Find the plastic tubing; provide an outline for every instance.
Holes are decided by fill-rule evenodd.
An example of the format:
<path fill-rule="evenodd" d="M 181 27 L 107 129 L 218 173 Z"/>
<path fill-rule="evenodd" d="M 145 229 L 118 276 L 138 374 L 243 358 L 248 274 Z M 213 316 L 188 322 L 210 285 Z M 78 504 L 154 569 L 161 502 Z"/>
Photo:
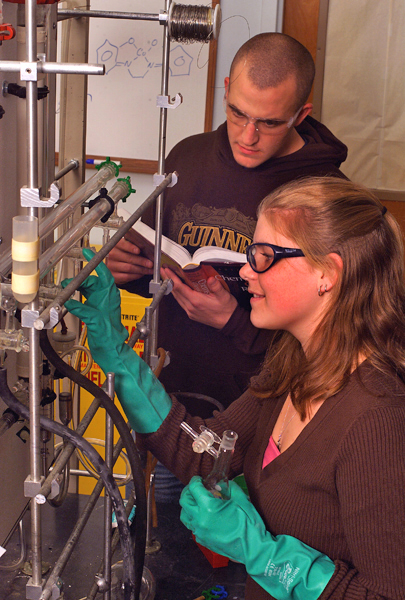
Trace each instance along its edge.
<path fill-rule="evenodd" d="M 178 176 L 176 172 L 168 174 L 165 178 L 154 190 L 148 197 L 116 232 L 112 237 L 69 283 L 65 288 L 61 290 L 55 298 L 41 313 L 34 323 L 34 328 L 41 331 L 50 320 L 50 314 L 53 309 L 60 310 L 64 303 L 68 300 L 95 268 L 107 255 L 118 242 L 129 231 L 133 225 L 142 215 L 145 210 L 155 202 L 159 195 L 161 195 L 165 188 L 169 186 L 173 179 L 173 175 Z"/>
<path fill-rule="evenodd" d="M 11 287 L 13 294 L 17 301 L 26 304 L 33 301 L 38 293 L 39 285 L 39 278 L 38 261 L 39 251 L 38 218 L 30 215 L 20 215 L 14 217 L 12 221 L 12 282 Z"/>
<path fill-rule="evenodd" d="M 126 571 L 126 575 L 124 585 L 125 593 L 124 591 L 125 600 L 132 600 L 136 582 L 135 577 L 134 566 L 132 562 L 132 549 L 131 538 L 124 505 L 122 498 L 109 470 L 100 456 L 88 442 L 73 431 L 62 425 L 45 417 L 40 417 L 40 423 L 43 428 L 67 440 L 80 449 L 87 455 L 99 472 L 112 501 L 117 519 L 117 524 L 120 531 L 123 559 Z M 8 406 L 22 417 L 28 420 L 30 419 L 29 409 L 20 403 L 15 397 L 9 389 L 7 383 L 7 370 L 4 368 L 0 368 L 0 395 L 3 400 Z"/>
<path fill-rule="evenodd" d="M 74 192 L 63 202 L 56 208 L 52 210 L 40 220 L 39 227 L 39 234 L 41 238 L 45 237 L 66 219 L 73 214 L 76 209 L 85 201 L 93 195 L 111 179 L 116 176 L 118 167 L 115 163 L 106 163 L 88 180 Z"/>
<path fill-rule="evenodd" d="M 117 407 L 113 404 L 108 395 L 92 381 L 78 372 L 64 361 L 54 350 L 49 340 L 46 330 L 41 330 L 40 335 L 40 346 L 42 351 L 51 364 L 65 377 L 69 377 L 75 383 L 86 390 L 99 401 L 111 417 L 126 449 L 133 476 L 137 507 L 134 521 L 135 527 L 135 548 L 134 552 L 136 577 L 135 598 L 139 597 L 144 561 L 146 541 L 147 503 L 144 477 L 139 455 L 129 428 Z"/>
<path fill-rule="evenodd" d="M 70 249 L 73 245 L 79 241 L 111 208 L 110 202 L 104 198 L 100 198 L 96 204 L 81 217 L 80 221 L 63 235 L 51 246 L 42 254 L 39 260 L 39 270 L 41 279 L 49 272 Z M 124 181 L 117 181 L 114 185 L 109 193 L 111 200 L 116 204 L 130 192 L 130 185 Z"/>

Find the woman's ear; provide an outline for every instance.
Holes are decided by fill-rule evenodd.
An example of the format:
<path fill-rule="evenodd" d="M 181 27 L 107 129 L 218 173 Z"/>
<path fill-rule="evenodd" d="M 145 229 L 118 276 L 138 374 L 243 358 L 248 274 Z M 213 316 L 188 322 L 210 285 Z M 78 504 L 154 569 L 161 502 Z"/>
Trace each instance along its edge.
<path fill-rule="evenodd" d="M 337 282 L 339 278 L 341 272 L 343 268 L 343 263 L 342 259 L 340 255 L 336 253 L 331 253 L 327 256 L 331 259 L 329 268 L 323 271 L 319 281 L 319 285 L 318 289 L 324 289 L 324 291 L 331 291 Z"/>

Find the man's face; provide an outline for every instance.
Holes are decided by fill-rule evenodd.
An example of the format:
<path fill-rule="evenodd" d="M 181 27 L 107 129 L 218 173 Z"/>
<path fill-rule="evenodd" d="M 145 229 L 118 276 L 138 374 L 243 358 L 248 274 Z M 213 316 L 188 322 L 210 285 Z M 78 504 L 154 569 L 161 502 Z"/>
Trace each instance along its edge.
<path fill-rule="evenodd" d="M 245 70 L 236 70 L 232 77 L 231 85 L 229 85 L 229 78 L 225 78 L 226 101 L 240 111 L 255 118 L 266 119 L 275 119 L 288 122 L 296 111 L 296 83 L 293 77 L 289 78 L 276 87 L 262 90 L 255 87 L 249 80 Z M 300 123 L 310 111 L 312 105 L 305 105 L 290 129 L 283 128 L 281 132 L 269 134 L 257 131 L 254 123 L 249 122 L 245 125 L 236 124 L 227 119 L 227 126 L 228 136 L 233 155 L 237 163 L 248 168 L 255 168 L 270 158 L 284 156 L 298 150 L 302 144 L 302 140 L 293 126 Z"/>

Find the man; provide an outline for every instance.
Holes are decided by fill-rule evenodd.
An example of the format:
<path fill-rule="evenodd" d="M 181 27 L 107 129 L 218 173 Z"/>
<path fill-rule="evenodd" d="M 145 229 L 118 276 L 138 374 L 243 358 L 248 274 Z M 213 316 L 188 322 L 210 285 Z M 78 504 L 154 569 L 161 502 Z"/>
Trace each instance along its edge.
<path fill-rule="evenodd" d="M 262 198 L 285 182 L 308 175 L 332 175 L 344 177 L 338 168 L 347 156 L 347 149 L 328 129 L 309 116 L 313 105 L 307 102 L 314 76 L 314 64 L 310 54 L 299 42 L 284 34 L 264 33 L 252 38 L 241 47 L 233 61 L 229 77 L 225 78 L 224 106 L 227 120 L 216 131 L 193 136 L 182 141 L 171 151 L 166 161 L 166 172 L 178 171 L 178 184 L 166 191 L 163 219 L 163 234 L 188 248 L 192 254 L 199 246 L 212 244 L 213 239 L 232 250 L 241 251 L 252 239 L 256 221 L 256 208 Z M 243 392 L 262 361 L 269 339 L 269 332 L 259 331 L 250 323 L 249 312 L 215 280 L 210 281 L 210 295 L 193 291 L 168 269 L 163 269 L 161 274 L 174 280 L 174 290 L 160 305 L 158 344 L 170 352 L 171 362 L 162 372 L 160 379 L 168 392 L 192 392 L 211 396 L 227 406 Z M 108 266 L 119 286 L 136 293 L 145 294 L 153 264 L 143 256 L 127 235 L 109 255 Z M 154 228 L 154 217 L 148 213 L 142 219 Z"/>

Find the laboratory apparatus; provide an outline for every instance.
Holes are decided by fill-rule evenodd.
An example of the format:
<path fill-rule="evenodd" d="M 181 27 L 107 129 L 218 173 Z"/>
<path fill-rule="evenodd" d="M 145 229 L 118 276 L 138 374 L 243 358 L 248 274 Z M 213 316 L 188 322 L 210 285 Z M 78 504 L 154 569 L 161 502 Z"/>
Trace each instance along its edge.
<path fill-rule="evenodd" d="M 87 377 L 93 359 L 85 345 L 86 329 L 68 320 L 64 304 L 149 207 L 156 203 L 157 216 L 154 273 L 150 289 L 153 300 L 128 341 L 132 348 L 140 337 L 145 341 L 144 358 L 153 369 L 161 362 L 156 346 L 158 304 L 163 295 L 171 291 L 170 281 L 160 282 L 161 217 L 164 189 L 177 183 L 177 173 L 165 173 L 167 114 L 181 104 L 182 95 L 169 96 L 170 42 L 206 44 L 219 36 L 221 14 L 218 1 L 211 6 L 183 5 L 166 0 L 157 14 L 120 11 L 121 2 L 114 2 L 114 10 L 90 9 L 90 2 L 69 3 L 66 9 L 56 0 L 0 0 L 0 71 L 5 108 L 0 109 L 1 122 L 7 121 L 12 100 L 18 133 L 17 171 L 13 183 L 19 199 L 13 202 L 5 239 L 0 241 L 0 296 L 1 318 L 0 341 L 0 399 L 6 405 L 0 418 L 0 443 L 15 427 L 27 448 L 28 476 L 17 483 L 25 500 L 12 520 L 2 519 L 7 530 L 0 540 L 0 572 L 16 570 L 26 564 L 26 542 L 21 524 L 25 514 L 30 516 L 30 570 L 23 596 L 30 600 L 63 599 L 70 583 L 62 575 L 104 490 L 104 545 L 100 564 L 92 574 L 89 566 L 89 599 L 101 594 L 105 600 L 152 600 L 155 593 L 154 576 L 144 565 L 149 518 L 143 466 L 127 421 L 114 402 L 114 373 L 100 387 Z M 105 76 L 106 64 L 88 64 L 86 56 L 90 22 L 100 19 L 155 22 L 162 34 L 161 88 L 155 99 L 159 123 L 157 172 L 153 176 L 153 190 L 125 222 L 117 216 L 116 206 L 135 192 L 130 177 L 120 177 L 121 164 L 105 156 L 96 166 L 94 174 L 85 180 L 86 78 Z M 72 481 L 83 469 L 75 469 L 75 455 L 88 475 L 98 479 L 59 557 L 43 571 L 43 509 L 45 504 L 59 510 L 66 500 Z M 86 430 L 100 409 L 107 415 L 102 454 L 86 436 Z M 89 246 L 89 236 L 94 227 L 103 230 L 102 248 L 86 263 L 82 249 Z M 21 557 L 16 563 L 7 564 L 7 545 L 14 531 L 20 528 Z M 80 389 L 86 390 L 93 399 L 86 413 L 79 418 L 77 407 Z M 126 503 L 120 490 L 121 482 L 133 481 L 133 489 Z M 117 459 L 125 456 L 127 476 L 113 472 Z M 76 43 L 70 47 L 66 31 L 76 32 Z M 218 456 L 227 455 L 229 448 L 222 444 Z M 55 113 L 60 112 L 59 133 L 56 129 Z M 70 276 L 70 283 L 62 289 L 61 280 Z M 59 147 L 57 170 L 55 157 L 57 136 Z M 120 560 L 114 562 L 115 549 L 120 548 Z M 135 505 L 136 511 L 131 523 L 127 519 Z M 117 527 L 113 532 L 111 525 L 113 512 Z M 4 23 L 4 15 L 16 22 Z M 58 60 L 58 47 L 65 60 Z M 10 198 L 15 195 L 10 183 Z M 6 81 L 18 77 L 20 82 Z"/>

